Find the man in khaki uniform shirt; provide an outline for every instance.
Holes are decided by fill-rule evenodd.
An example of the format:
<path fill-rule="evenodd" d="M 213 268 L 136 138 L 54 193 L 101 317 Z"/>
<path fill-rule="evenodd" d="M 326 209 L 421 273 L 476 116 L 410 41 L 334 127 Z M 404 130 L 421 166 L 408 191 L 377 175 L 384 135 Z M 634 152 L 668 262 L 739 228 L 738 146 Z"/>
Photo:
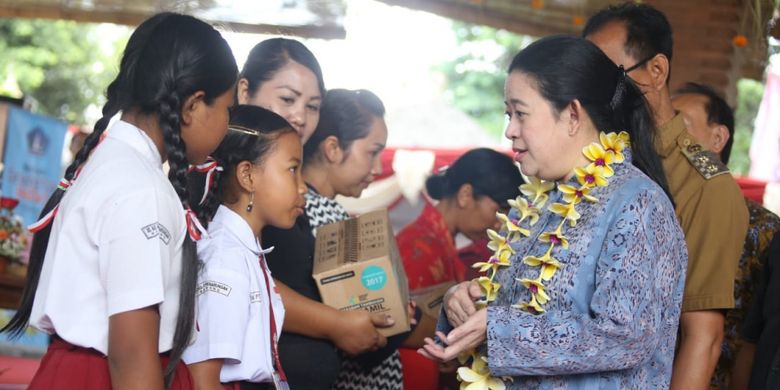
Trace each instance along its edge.
<path fill-rule="evenodd" d="M 607 8 L 594 15 L 587 23 L 583 35 L 597 45 L 617 64 L 624 66 L 627 73 L 644 93 L 659 128 L 656 142 L 675 204 L 676 213 L 686 237 L 689 257 L 681 319 L 679 346 L 670 388 L 683 390 L 708 388 L 713 371 L 718 359 L 724 330 L 724 316 L 722 310 L 734 307 L 733 289 L 737 266 L 747 230 L 748 214 L 740 189 L 718 157 L 698 144 L 686 130 L 682 117 L 672 109 L 668 82 L 672 52 L 672 39 L 671 28 L 663 14 L 650 6 L 642 4 L 627 3 Z"/>
<path fill-rule="evenodd" d="M 728 309 L 734 307 L 733 285 L 736 273 L 736 265 L 741 254 L 748 223 L 748 214 L 741 191 L 726 167 L 715 153 L 703 148 L 687 131 L 682 116 L 678 113 L 672 120 L 660 127 L 657 146 L 675 203 L 675 210 L 686 237 L 689 255 L 689 265 L 682 312 L 715 309 Z"/>

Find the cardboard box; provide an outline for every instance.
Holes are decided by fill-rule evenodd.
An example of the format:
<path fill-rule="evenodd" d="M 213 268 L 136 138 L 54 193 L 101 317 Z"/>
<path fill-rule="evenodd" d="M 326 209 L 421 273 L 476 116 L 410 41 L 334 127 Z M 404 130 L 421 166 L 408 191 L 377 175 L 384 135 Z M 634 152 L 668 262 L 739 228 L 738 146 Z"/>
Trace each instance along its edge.
<path fill-rule="evenodd" d="M 443 297 L 449 288 L 456 284 L 455 280 L 446 282 L 423 288 L 415 290 L 411 292 L 411 298 L 417 305 L 421 309 L 423 313 L 436 319 L 438 319 L 443 301 Z"/>
<path fill-rule="evenodd" d="M 357 218 L 322 226 L 317 228 L 313 275 L 324 303 L 339 310 L 366 310 L 373 313 L 389 314 L 395 319 L 395 325 L 380 331 L 387 337 L 408 331 L 410 327 L 407 307 L 409 300 L 408 282 L 389 220 L 387 209 L 365 214 Z"/>

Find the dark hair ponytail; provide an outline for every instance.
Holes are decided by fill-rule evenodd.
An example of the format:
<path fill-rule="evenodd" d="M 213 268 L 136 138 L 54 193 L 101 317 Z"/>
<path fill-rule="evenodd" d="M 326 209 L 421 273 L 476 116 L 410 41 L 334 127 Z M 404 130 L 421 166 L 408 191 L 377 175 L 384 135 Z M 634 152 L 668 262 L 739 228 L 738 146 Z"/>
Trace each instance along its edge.
<path fill-rule="evenodd" d="M 276 141 L 282 134 L 293 133 L 297 134 L 293 127 L 282 117 L 271 111 L 254 105 L 238 105 L 231 109 L 229 130 L 225 137 L 212 155 L 222 170 L 213 172 L 213 185 L 207 193 L 203 203 L 193 207 L 196 211 L 200 220 L 206 225 L 212 219 L 221 203 L 227 202 L 232 203 L 228 179 L 233 176 L 237 165 L 243 161 L 249 161 L 255 164 L 262 164 L 266 156 L 273 150 Z M 204 173 L 195 171 L 190 174 L 191 182 L 199 189 L 191 193 L 199 195 L 202 199 L 206 178 Z"/>
<path fill-rule="evenodd" d="M 207 24 L 191 16 L 162 12 L 146 20 L 133 32 L 124 51 L 118 76 L 107 88 L 108 100 L 102 111 L 103 117 L 96 123 L 94 132 L 86 139 L 84 147 L 78 152 L 74 161 L 66 170 L 65 181 L 71 181 L 97 145 L 111 118 L 120 111 L 137 110 L 144 114 L 158 115 L 164 136 L 170 169 L 169 178 L 185 208 L 189 207 L 186 170 L 189 164 L 186 158 L 186 149 L 181 137 L 180 115 L 182 101 L 199 90 L 205 93 L 204 101 L 209 104 L 236 84 L 237 68 L 231 50 L 219 33 Z M 174 370 L 191 336 L 194 320 L 195 285 L 199 263 L 193 241 L 188 237 L 184 240 L 179 309 L 170 362 L 165 371 L 166 387 L 171 383 Z M 50 223 L 34 235 L 30 259 L 27 280 L 19 310 L 2 331 L 20 336 L 28 324 L 51 231 Z M 42 218 L 57 207 L 65 192 L 58 188 L 52 195 L 41 213 Z"/>
<path fill-rule="evenodd" d="M 432 199 L 440 200 L 454 197 L 463 185 L 471 184 L 473 197 L 478 198 L 482 196 L 487 196 L 503 207 L 508 207 L 508 200 L 516 198 L 520 194 L 519 187 L 524 182 L 519 170 L 510 157 L 488 148 L 477 148 L 469 151 L 461 156 L 449 167 L 444 171 L 430 177 L 426 181 L 426 191 Z"/>
<path fill-rule="evenodd" d="M 540 94 L 559 112 L 576 98 L 590 117 L 597 130 L 605 132 L 626 131 L 630 136 L 633 164 L 660 186 L 670 200 L 673 201 L 659 156 L 655 150 L 656 127 L 644 97 L 622 67 L 618 67 L 594 44 L 582 38 L 561 35 L 542 38 L 528 46 L 515 56 L 509 68 L 509 73 L 516 71 L 526 74 L 535 80 Z"/>
<path fill-rule="evenodd" d="M 630 136 L 633 164 L 663 189 L 670 201 L 674 203 L 660 158 L 655 150 L 656 134 L 656 126 L 643 95 L 639 89 L 627 75 L 623 67 L 619 66 L 617 72 L 617 83 L 615 92 L 609 106 L 616 125 L 615 129 L 622 129 L 628 132 Z"/>
<path fill-rule="evenodd" d="M 450 185 L 447 179 L 446 170 L 445 170 L 432 175 L 427 178 L 425 183 L 426 191 L 427 195 L 432 199 L 437 200 L 441 200 L 449 197 L 453 194 L 450 190 Z"/>

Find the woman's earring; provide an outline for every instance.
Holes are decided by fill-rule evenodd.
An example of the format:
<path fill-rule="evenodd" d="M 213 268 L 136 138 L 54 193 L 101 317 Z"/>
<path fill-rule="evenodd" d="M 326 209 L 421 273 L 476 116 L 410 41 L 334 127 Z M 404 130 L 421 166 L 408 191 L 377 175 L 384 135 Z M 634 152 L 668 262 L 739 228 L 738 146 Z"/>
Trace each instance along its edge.
<path fill-rule="evenodd" d="M 251 212 L 253 209 L 253 204 L 254 192 L 250 193 L 250 200 L 248 205 L 246 209 L 247 212 Z"/>

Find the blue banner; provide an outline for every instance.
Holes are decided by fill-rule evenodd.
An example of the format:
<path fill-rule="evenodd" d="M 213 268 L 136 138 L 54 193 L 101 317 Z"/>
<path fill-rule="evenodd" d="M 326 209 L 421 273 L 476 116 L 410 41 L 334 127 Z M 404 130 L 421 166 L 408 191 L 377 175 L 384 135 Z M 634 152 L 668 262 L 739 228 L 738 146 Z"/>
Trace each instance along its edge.
<path fill-rule="evenodd" d="M 28 225 L 36 221 L 40 212 L 59 181 L 62 170 L 61 165 L 64 140 L 67 129 L 66 123 L 31 113 L 15 107 L 9 107 L 6 129 L 6 138 L 1 190 L 3 195 L 19 199 L 20 203 L 13 212 L 22 218 L 24 224 Z"/>

